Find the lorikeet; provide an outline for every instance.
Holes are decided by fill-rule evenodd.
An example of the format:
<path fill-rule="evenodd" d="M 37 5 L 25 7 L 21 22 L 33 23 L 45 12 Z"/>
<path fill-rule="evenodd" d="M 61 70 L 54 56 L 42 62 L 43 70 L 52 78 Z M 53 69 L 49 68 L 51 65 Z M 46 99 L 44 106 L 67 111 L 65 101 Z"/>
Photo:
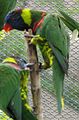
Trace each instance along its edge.
<path fill-rule="evenodd" d="M 37 11 L 28 9 L 24 8 L 26 9 L 22 9 L 16 10 L 10 13 L 6 16 L 5 21 L 4 29 L 5 31 L 9 31 L 13 29 L 22 30 L 20 31 L 28 30 L 30 27 L 32 30 L 34 35 L 36 35 L 36 37 L 32 39 L 31 43 L 36 44 L 38 44 L 43 56 L 44 60 L 44 64 L 41 66 L 45 69 L 50 67 L 51 65 L 52 67 L 53 72 L 53 76 L 52 78 L 54 81 L 54 83 L 56 94 L 57 99 L 58 103 L 58 111 L 60 112 L 64 105 L 63 98 L 63 88 L 64 78 L 65 74 L 68 74 L 68 68 L 69 50 L 69 38 L 68 34 L 65 30 L 64 24 L 63 23 L 59 16 L 57 15 L 48 14 L 48 13 L 41 11 Z"/>
<path fill-rule="evenodd" d="M 17 0 L 0 0 L 0 31 L 2 28 L 4 23 L 4 19 L 7 13 L 15 7 L 16 3 Z"/>
<path fill-rule="evenodd" d="M 6 119 L 7 120 L 11 118 L 14 120 L 37 120 L 34 115 L 33 116 L 32 110 L 28 103 L 28 98 L 27 94 L 28 90 L 27 85 L 29 72 L 30 68 L 34 65 L 31 63 L 25 63 L 27 62 L 23 59 L 19 57 L 17 57 L 11 56 L 13 57 L 9 57 L 5 59 L 4 59 L 2 63 L 0 63 L 0 120 Z"/>

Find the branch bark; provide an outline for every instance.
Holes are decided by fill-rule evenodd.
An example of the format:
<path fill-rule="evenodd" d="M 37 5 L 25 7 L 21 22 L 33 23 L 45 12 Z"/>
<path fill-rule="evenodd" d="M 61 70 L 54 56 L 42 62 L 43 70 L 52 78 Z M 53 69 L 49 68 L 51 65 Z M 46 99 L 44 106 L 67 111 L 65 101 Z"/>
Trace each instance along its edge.
<path fill-rule="evenodd" d="M 31 89 L 33 101 L 33 109 L 36 116 L 38 120 L 43 120 L 42 106 L 41 99 L 41 88 L 39 76 L 39 71 L 38 58 L 37 53 L 36 46 L 32 44 L 29 44 L 29 42 L 31 39 L 33 35 L 32 34 L 32 30 L 29 29 L 28 34 L 26 33 L 25 37 L 28 47 L 29 57 L 29 61 L 30 63 L 34 63 L 33 69 L 30 73 L 31 83 Z"/>

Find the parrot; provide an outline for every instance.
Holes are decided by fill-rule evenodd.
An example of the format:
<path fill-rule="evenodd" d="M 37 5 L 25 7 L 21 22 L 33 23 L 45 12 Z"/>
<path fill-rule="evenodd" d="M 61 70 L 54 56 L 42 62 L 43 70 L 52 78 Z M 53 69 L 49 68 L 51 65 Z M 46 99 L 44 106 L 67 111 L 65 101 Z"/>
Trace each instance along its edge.
<path fill-rule="evenodd" d="M 2 119 L 9 120 L 37 120 L 35 116 L 36 115 L 33 115 L 32 109 L 29 104 L 28 99 L 28 78 L 29 72 L 32 68 L 33 67 L 33 63 L 28 63 L 22 58 L 18 56 L 12 56 L 5 58 L 0 64 L 0 120 L 4 120 Z"/>
<path fill-rule="evenodd" d="M 27 31 L 31 28 L 34 36 L 31 40 L 29 44 L 31 44 L 38 45 L 42 54 L 44 61 L 44 63 L 42 63 L 38 66 L 42 69 L 44 68 L 45 69 L 52 67 L 53 74 L 52 77 L 54 85 L 57 100 L 58 108 L 58 112 L 61 113 L 61 112 L 64 107 L 64 94 L 63 96 L 64 78 L 66 74 L 68 77 L 68 70 L 69 56 L 69 52 L 70 40 L 69 35 L 65 29 L 64 24 L 60 17 L 56 14 L 46 13 L 48 12 L 43 11 L 35 10 L 27 8 L 22 8 L 24 9 L 17 9 L 9 13 L 5 18 L 5 23 L 3 29 L 7 32 L 14 29 L 22 31 L 26 30 Z"/>
<path fill-rule="evenodd" d="M 4 19 L 8 12 L 14 8 L 16 4 L 17 0 L 0 0 L 0 29 L 1 31 L 4 23 Z"/>

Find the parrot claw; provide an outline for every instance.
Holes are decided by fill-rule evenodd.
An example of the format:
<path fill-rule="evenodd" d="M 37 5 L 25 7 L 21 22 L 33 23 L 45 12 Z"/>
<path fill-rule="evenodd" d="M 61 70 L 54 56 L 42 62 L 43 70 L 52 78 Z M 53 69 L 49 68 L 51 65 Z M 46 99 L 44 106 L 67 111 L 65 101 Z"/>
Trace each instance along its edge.
<path fill-rule="evenodd" d="M 32 71 L 33 69 L 34 63 L 28 63 L 26 64 L 25 65 L 25 70 L 28 70 Z"/>
<path fill-rule="evenodd" d="M 29 44 L 34 44 L 34 45 L 38 44 L 38 43 L 43 41 L 43 38 L 39 36 L 41 35 L 35 35 L 31 40 Z"/>
<path fill-rule="evenodd" d="M 48 68 L 45 63 L 41 63 L 40 61 L 39 65 L 39 69 L 40 73 L 42 70 L 46 70 Z"/>
<path fill-rule="evenodd" d="M 39 72 L 40 70 L 40 73 L 43 68 L 41 61 L 39 64 Z"/>
<path fill-rule="evenodd" d="M 28 33 L 25 29 L 24 33 L 24 37 L 31 38 L 35 37 L 33 36 L 35 35 L 30 35 L 29 32 Z"/>

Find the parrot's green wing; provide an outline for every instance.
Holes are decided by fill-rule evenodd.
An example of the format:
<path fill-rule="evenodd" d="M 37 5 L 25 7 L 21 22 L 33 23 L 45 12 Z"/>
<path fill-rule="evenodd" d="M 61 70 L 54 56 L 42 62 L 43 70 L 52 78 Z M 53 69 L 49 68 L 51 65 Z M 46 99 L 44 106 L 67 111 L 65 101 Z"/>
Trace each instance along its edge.
<path fill-rule="evenodd" d="M 4 19 L 7 13 L 14 8 L 17 0 L 0 0 L 0 31 L 2 28 L 4 23 Z"/>
<path fill-rule="evenodd" d="M 50 45 L 52 49 L 53 53 L 57 59 L 60 66 L 61 67 L 63 72 L 67 74 L 69 73 L 67 73 L 68 71 L 68 62 L 60 51 L 51 44 Z"/>
<path fill-rule="evenodd" d="M 23 115 L 22 113 L 22 119 L 25 120 L 37 120 L 37 119 L 33 113 L 33 112 L 29 110 L 29 109 L 24 106 L 24 105 L 23 103 L 22 108 L 23 112 L 22 110 Z"/>
<path fill-rule="evenodd" d="M 44 39 L 45 37 L 50 46 L 52 50 L 53 56 L 54 54 L 53 61 L 53 76 L 54 84 L 56 92 L 57 99 L 58 103 L 58 110 L 60 113 L 64 105 L 63 98 L 63 83 L 65 74 L 67 74 L 68 70 L 68 66 L 69 50 L 69 38 L 67 32 L 65 32 L 64 24 L 63 23 L 57 15 L 47 15 L 45 18 L 42 26 L 41 35 Z"/>
<path fill-rule="evenodd" d="M 68 49 L 69 44 L 68 46 L 69 39 L 66 32 L 65 33 L 65 29 L 63 23 L 57 15 L 47 15 L 47 18 L 46 16 L 44 22 L 41 37 L 42 35 L 45 39 L 46 38 L 47 41 L 52 49 L 53 54 L 54 54 L 58 61 L 64 72 L 67 73 L 68 64 L 67 63 L 67 59 L 69 52 L 69 47 Z"/>
<path fill-rule="evenodd" d="M 69 16 L 69 15 L 62 11 L 58 11 L 60 12 L 62 16 L 60 16 L 61 19 L 68 28 L 72 31 L 76 29 L 79 31 L 79 23 L 75 20 Z"/>
<path fill-rule="evenodd" d="M 14 95 L 19 87 L 19 84 L 17 83 L 20 83 L 20 79 L 19 74 L 15 69 L 7 65 L 1 64 L 0 65 L 0 109 L 4 110 L 5 111 L 8 105 L 11 101 L 14 96 Z"/>
<path fill-rule="evenodd" d="M 21 120 L 22 117 L 22 100 L 21 100 L 21 95 L 20 95 L 20 85 L 19 87 L 13 96 L 12 99 L 11 99 L 9 104 L 8 107 L 7 107 L 9 111 L 8 112 L 10 117 L 11 116 L 13 119 Z M 19 82 L 18 82 L 19 85 Z M 10 111 L 10 112 L 9 112 Z"/>

